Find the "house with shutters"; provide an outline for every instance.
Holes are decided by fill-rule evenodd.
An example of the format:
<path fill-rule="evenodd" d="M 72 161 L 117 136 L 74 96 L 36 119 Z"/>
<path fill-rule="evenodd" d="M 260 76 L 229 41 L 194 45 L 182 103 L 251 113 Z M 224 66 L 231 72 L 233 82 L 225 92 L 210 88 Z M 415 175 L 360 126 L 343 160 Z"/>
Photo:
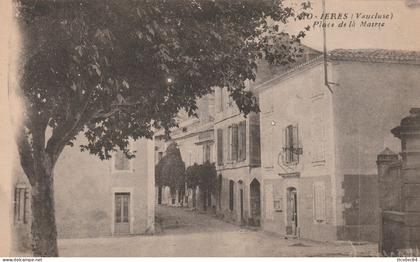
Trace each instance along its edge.
<path fill-rule="evenodd" d="M 399 142 L 390 132 L 411 107 L 414 100 L 420 97 L 420 52 L 363 49 L 359 50 L 338 50 L 332 51 L 328 56 L 327 65 L 327 86 L 325 82 L 324 61 L 322 54 L 312 50 L 299 61 L 282 70 L 268 65 L 260 65 L 258 77 L 262 78 L 255 88 L 259 98 L 260 108 L 261 164 L 259 177 L 261 185 L 261 225 L 264 230 L 278 233 L 287 236 L 326 241 L 347 240 L 360 241 L 376 241 L 378 237 L 379 210 L 378 203 L 378 178 L 376 162 L 378 153 L 387 147 L 398 152 Z"/>
<path fill-rule="evenodd" d="M 226 88 L 216 88 L 215 93 L 215 115 L 214 126 L 216 145 L 217 193 L 217 212 L 219 216 L 226 220 L 239 224 L 244 224 L 259 225 L 261 217 L 261 198 L 260 189 L 261 183 L 260 160 L 260 139 L 259 114 L 255 113 L 249 114 L 246 118 L 240 113 L 238 108 L 229 96 Z"/>
<path fill-rule="evenodd" d="M 79 145 L 82 144 L 84 138 L 80 136 L 76 139 L 74 147 L 66 147 L 56 165 L 54 181 L 55 201 L 55 209 L 58 238 L 71 238 L 104 237 L 116 235 L 132 235 L 154 233 L 154 189 L 154 140 L 142 139 L 130 142 L 131 150 L 136 150 L 136 158 L 129 159 L 120 151 L 115 152 L 110 160 L 101 161 L 98 157 L 91 155 L 86 152 L 80 152 Z M 16 250 L 23 251 L 30 250 L 31 239 L 30 235 L 31 225 L 31 206 L 30 201 L 31 187 L 17 160 L 13 177 L 14 195 L 12 196 L 13 202 L 13 245 Z"/>

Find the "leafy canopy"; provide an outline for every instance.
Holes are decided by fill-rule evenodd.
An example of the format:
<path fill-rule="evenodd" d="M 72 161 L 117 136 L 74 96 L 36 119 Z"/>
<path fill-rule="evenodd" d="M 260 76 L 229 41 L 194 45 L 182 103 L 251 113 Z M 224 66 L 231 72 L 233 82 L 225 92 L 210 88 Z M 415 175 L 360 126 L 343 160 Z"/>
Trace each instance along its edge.
<path fill-rule="evenodd" d="M 199 186 L 201 190 L 206 191 L 215 192 L 216 186 L 216 170 L 215 163 L 211 163 L 207 161 L 201 165 L 195 164 L 188 167 L 185 172 L 185 177 L 187 184 L 188 188 L 194 188 L 197 186 Z"/>
<path fill-rule="evenodd" d="M 132 156 L 127 147 L 130 137 L 137 139 L 142 137 L 151 138 L 156 127 L 167 129 L 176 126 L 174 118 L 180 109 L 185 109 L 191 116 L 196 109 L 196 99 L 211 92 L 214 86 L 227 88 L 232 98 L 245 115 L 252 111 L 258 111 L 257 101 L 245 86 L 243 81 L 255 79 L 258 59 L 266 59 L 273 64 L 283 64 L 293 61 L 300 53 L 299 41 L 304 35 L 304 31 L 293 37 L 281 30 L 281 25 L 287 23 L 290 18 L 302 18 L 306 11 L 285 7 L 280 0 L 132 0 L 49 0 L 17 0 L 18 18 L 23 33 L 25 58 L 20 92 L 25 101 L 26 108 L 25 135 L 35 138 L 35 133 L 51 129 L 53 133 L 46 144 L 45 151 L 55 161 L 65 145 L 71 145 L 77 134 L 83 132 L 88 141 L 81 148 L 104 159 L 111 157 L 109 153 L 119 147 L 128 157 Z"/>
<path fill-rule="evenodd" d="M 177 144 L 173 142 L 168 147 L 165 155 L 158 163 L 155 168 L 155 179 L 156 185 L 161 186 L 168 186 L 173 189 L 180 188 L 184 188 L 185 174 L 185 164 L 182 159 L 180 151 Z"/>

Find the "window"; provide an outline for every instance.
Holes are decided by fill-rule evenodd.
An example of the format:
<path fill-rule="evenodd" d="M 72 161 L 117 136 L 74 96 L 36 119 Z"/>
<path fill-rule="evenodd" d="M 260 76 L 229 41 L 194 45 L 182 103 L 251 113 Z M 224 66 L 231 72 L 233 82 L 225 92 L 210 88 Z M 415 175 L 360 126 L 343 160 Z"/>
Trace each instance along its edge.
<path fill-rule="evenodd" d="M 203 158 L 204 162 L 203 160 L 204 163 L 208 161 L 209 162 L 211 162 L 211 145 L 207 144 L 206 143 L 203 147 L 203 153 L 204 159 Z"/>
<path fill-rule="evenodd" d="M 114 170 L 117 171 L 130 171 L 131 167 L 130 159 L 128 159 L 126 155 L 120 150 L 118 150 L 114 155 Z"/>
<path fill-rule="evenodd" d="M 226 151 L 227 161 L 229 162 L 231 161 L 231 157 L 232 141 L 232 126 L 229 126 L 227 130 L 226 142 L 227 148 L 226 146 L 227 153 Z"/>
<path fill-rule="evenodd" d="M 313 118 L 311 128 L 312 128 L 311 132 L 312 142 L 312 162 L 316 162 L 325 161 L 325 133 L 323 121 L 323 117 L 319 116 L 320 117 Z"/>
<path fill-rule="evenodd" d="M 246 121 L 243 121 L 239 123 L 238 132 L 238 161 L 244 161 L 246 158 Z"/>
<path fill-rule="evenodd" d="M 311 128 L 310 132 L 311 142 L 311 161 L 316 165 L 325 164 L 325 122 L 324 120 L 326 116 L 325 111 L 325 104 L 322 93 L 318 90 L 315 97 L 312 98 L 311 109 Z"/>
<path fill-rule="evenodd" d="M 231 127 L 231 160 L 233 161 L 237 161 L 238 159 L 238 144 L 239 146 L 238 139 L 238 124 L 237 126 L 236 124 Z"/>
<path fill-rule="evenodd" d="M 218 129 L 217 132 L 217 162 L 219 166 L 223 165 L 223 149 L 223 131 L 222 129 Z"/>
<path fill-rule="evenodd" d="M 313 186 L 313 191 L 314 197 L 313 195 L 314 215 L 314 220 L 319 223 L 325 222 L 326 220 L 326 207 L 325 190 L 325 186 L 323 182 L 315 182 Z"/>
<path fill-rule="evenodd" d="M 287 163 L 297 163 L 299 160 L 299 156 L 301 149 L 299 148 L 298 137 L 298 127 L 296 126 L 290 125 L 284 131 L 285 135 L 285 139 L 283 151 L 284 151 L 284 162 Z"/>
<path fill-rule="evenodd" d="M 231 180 L 229 182 L 229 210 L 233 211 L 234 207 L 234 182 L 235 181 Z"/>
<path fill-rule="evenodd" d="M 15 188 L 14 201 L 14 220 L 15 224 L 26 224 L 29 222 L 27 221 L 28 213 L 27 215 L 29 200 L 29 191 L 27 187 L 17 187 Z"/>

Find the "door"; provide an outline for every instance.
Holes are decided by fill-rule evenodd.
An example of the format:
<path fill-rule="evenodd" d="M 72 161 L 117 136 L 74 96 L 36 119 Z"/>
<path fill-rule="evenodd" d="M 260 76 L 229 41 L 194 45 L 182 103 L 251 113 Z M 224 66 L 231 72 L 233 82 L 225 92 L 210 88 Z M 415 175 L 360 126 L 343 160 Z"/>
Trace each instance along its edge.
<path fill-rule="evenodd" d="M 292 235 L 296 236 L 297 234 L 298 221 L 297 204 L 297 191 L 296 189 L 292 187 L 293 188 L 288 188 L 287 193 L 287 221 L 286 234 L 288 235 Z"/>
<path fill-rule="evenodd" d="M 130 218 L 129 220 L 130 212 L 130 193 L 115 193 L 115 206 L 114 227 L 114 232 L 118 234 L 130 233 Z"/>
<path fill-rule="evenodd" d="M 162 204 L 162 187 L 159 186 L 158 189 L 158 204 Z"/>
<path fill-rule="evenodd" d="M 252 225 L 256 226 L 260 226 L 261 212 L 261 200 L 260 185 L 259 180 L 255 179 L 251 182 L 250 186 L 250 190 L 251 190 L 250 194 L 251 212 L 252 221 Z"/>

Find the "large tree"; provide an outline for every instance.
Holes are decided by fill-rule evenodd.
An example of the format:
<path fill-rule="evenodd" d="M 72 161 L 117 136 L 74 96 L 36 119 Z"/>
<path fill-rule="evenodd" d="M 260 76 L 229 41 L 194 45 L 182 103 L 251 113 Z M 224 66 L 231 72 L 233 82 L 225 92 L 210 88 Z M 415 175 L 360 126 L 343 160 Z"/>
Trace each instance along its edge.
<path fill-rule="evenodd" d="M 22 72 L 18 91 L 25 108 L 22 122 L 18 129 L 17 142 L 21 165 L 31 185 L 33 255 L 38 256 L 58 256 L 54 207 L 54 168 L 64 148 L 72 145 L 76 136 L 82 134 L 87 138 L 87 143 L 81 146 L 81 150 L 105 159 L 109 158 L 113 150 L 120 149 L 129 157 L 134 157 L 127 147 L 130 138 L 137 139 L 142 137 L 151 138 L 155 129 L 162 128 L 168 130 L 176 124 L 174 117 L 181 108 L 192 114 L 196 108 L 196 98 L 211 92 L 214 86 L 228 88 L 230 95 L 244 114 L 258 110 L 257 101 L 245 87 L 244 81 L 255 79 L 258 59 L 267 59 L 270 63 L 283 64 L 294 60 L 299 54 L 299 40 L 305 33 L 290 37 L 281 27 L 291 18 L 301 17 L 301 12 L 284 6 L 281 0 L 236 1 L 222 0 L 114 0 L 16 0 L 17 15 L 23 38 Z"/>
<path fill-rule="evenodd" d="M 177 189 L 182 191 L 185 186 L 185 163 L 183 162 L 181 154 L 178 145 L 173 141 L 166 150 L 165 156 L 160 160 L 156 166 L 155 171 L 155 179 L 156 185 L 161 187 L 166 186 L 170 187 L 172 193 L 174 193 Z"/>

